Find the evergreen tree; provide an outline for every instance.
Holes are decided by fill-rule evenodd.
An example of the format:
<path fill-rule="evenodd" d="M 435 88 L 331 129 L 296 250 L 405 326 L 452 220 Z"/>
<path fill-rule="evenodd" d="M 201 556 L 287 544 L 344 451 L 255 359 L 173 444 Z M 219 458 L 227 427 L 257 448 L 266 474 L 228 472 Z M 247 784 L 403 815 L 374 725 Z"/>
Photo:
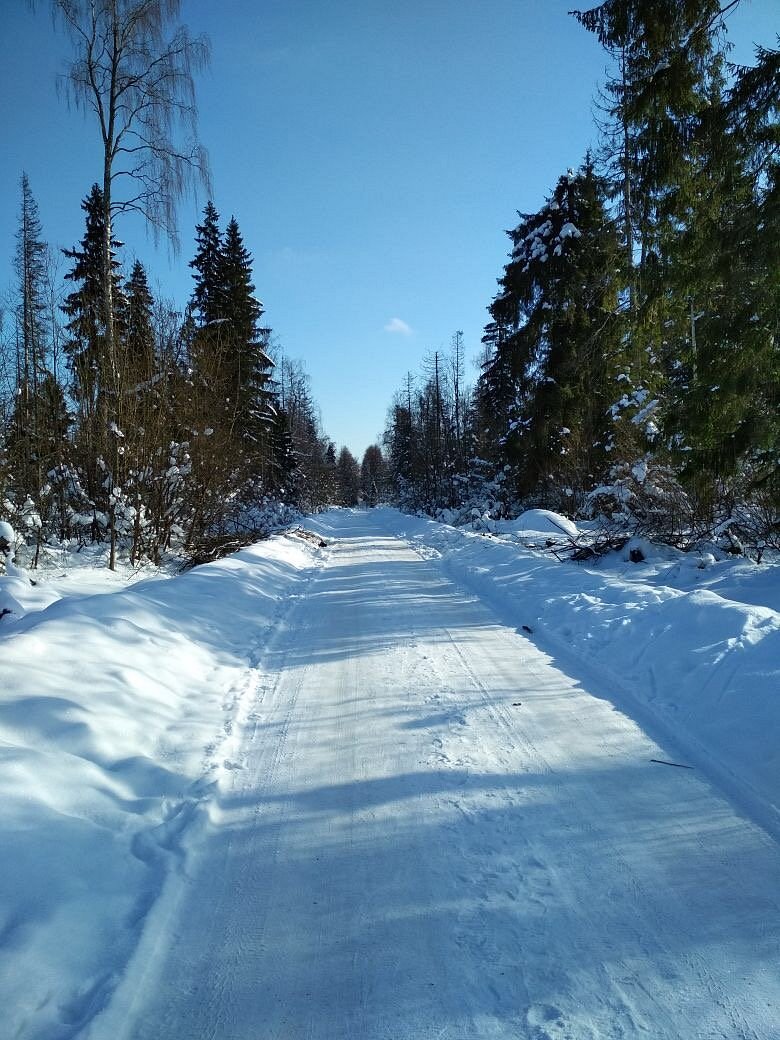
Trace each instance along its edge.
<path fill-rule="evenodd" d="M 273 490 L 292 503 L 300 500 L 300 489 L 297 479 L 298 462 L 293 440 L 290 419 L 287 413 L 281 409 L 277 409 L 271 432 L 270 446 L 271 458 L 271 482 Z"/>
<path fill-rule="evenodd" d="M 210 202 L 206 208 L 203 223 L 197 227 L 197 252 L 192 264 L 196 284 L 192 299 L 192 310 L 200 320 L 193 336 L 192 359 L 196 377 L 211 395 L 213 410 L 207 425 L 221 428 L 232 444 L 235 463 L 252 468 L 271 483 L 288 464 L 278 454 L 285 456 L 288 450 L 284 437 L 275 435 L 276 408 L 271 378 L 273 362 L 267 352 L 270 330 L 259 325 L 264 309 L 256 297 L 252 276 L 252 258 L 245 246 L 237 221 L 231 218 L 224 235 L 220 236 L 217 210 Z"/>
<path fill-rule="evenodd" d="M 723 24 L 724 8 L 715 0 L 662 0 L 610 0 L 576 17 L 621 59 L 619 79 L 608 84 L 613 101 L 610 113 L 622 130 L 623 150 L 615 149 L 632 207 L 625 224 L 631 229 L 630 255 L 636 260 L 632 291 L 632 329 L 634 372 L 641 370 L 646 359 L 656 362 L 656 376 L 643 379 L 662 400 L 663 430 L 704 517 L 713 511 L 716 489 L 739 475 L 750 458 L 770 456 L 777 441 L 777 399 L 766 389 L 777 386 L 777 355 L 774 345 L 776 292 L 771 289 L 776 250 L 763 245 L 772 241 L 771 213 L 761 212 L 771 197 L 771 172 L 777 145 L 778 52 L 759 49 L 756 68 L 738 70 L 733 88 L 726 89 Z"/>
<path fill-rule="evenodd" d="M 691 217 L 668 245 L 665 269 L 669 313 L 677 315 L 677 321 L 668 320 L 666 345 L 669 362 L 669 401 L 664 429 L 688 483 L 695 487 L 702 510 L 710 509 L 716 483 L 736 472 L 740 459 L 763 439 L 760 432 L 767 419 L 764 389 L 771 364 L 771 350 L 766 308 L 761 303 L 765 272 L 755 232 L 760 217 L 744 155 L 722 121 L 723 107 L 719 96 L 697 133 L 706 142 L 697 179 L 706 188 L 691 209 Z"/>
<path fill-rule="evenodd" d="M 620 198 L 627 276 L 626 285 L 631 324 L 628 340 L 634 385 L 653 395 L 664 395 L 670 355 L 688 325 L 687 301 L 669 293 L 669 268 L 681 229 L 696 222 L 701 205 L 707 205 L 708 182 L 702 178 L 701 137 L 696 133 L 722 82 L 724 54 L 721 0 L 607 0 L 591 10 L 572 12 L 582 25 L 594 34 L 614 58 L 616 71 L 607 85 L 606 163 Z"/>
<path fill-rule="evenodd" d="M 348 448 L 342 447 L 338 455 L 336 466 L 336 471 L 338 486 L 338 501 L 341 506 L 353 507 L 358 504 L 360 492 L 360 468 L 356 460 Z"/>
<path fill-rule="evenodd" d="M 339 500 L 339 494 L 337 464 L 336 449 L 334 443 L 326 439 L 324 455 L 323 492 L 323 500 L 324 504 L 338 504 Z"/>
<path fill-rule="evenodd" d="M 113 220 L 118 212 L 138 211 L 156 233 L 163 229 L 177 246 L 176 207 L 179 196 L 190 183 L 209 180 L 206 153 L 197 141 L 193 70 L 206 66 L 210 52 L 205 38 L 192 39 L 184 26 L 171 26 L 180 9 L 180 0 L 51 0 L 55 15 L 60 16 L 74 44 L 76 55 L 69 68 L 66 86 L 75 103 L 96 117 L 102 149 L 102 180 L 100 193 L 94 200 L 102 209 L 97 227 L 101 233 L 103 362 L 114 391 L 118 392 L 120 331 L 115 324 L 121 303 L 114 299 L 113 256 L 114 247 Z M 118 183 L 133 184 L 126 198 L 119 198 Z M 181 144 L 175 140 L 177 126 L 185 130 L 186 138 Z M 111 569 L 115 564 L 112 539 Z"/>
<path fill-rule="evenodd" d="M 124 338 L 122 355 L 122 380 L 126 393 L 134 392 L 134 388 L 151 380 L 155 370 L 155 335 L 153 325 L 153 314 L 154 302 L 144 266 L 140 261 L 136 260 L 125 286 Z"/>
<path fill-rule="evenodd" d="M 220 273 L 222 254 L 222 240 L 219 225 L 219 214 L 210 200 L 205 207 L 203 222 L 196 226 L 196 253 L 189 265 L 194 270 L 195 288 L 192 295 L 192 308 L 199 320 L 201 327 L 218 320 L 223 316 L 223 300 Z"/>
<path fill-rule="evenodd" d="M 474 452 L 477 459 L 487 462 L 497 471 L 509 464 L 506 449 L 508 431 L 516 418 L 515 409 L 517 395 L 515 377 L 512 361 L 512 352 L 506 341 L 511 331 L 504 321 L 499 318 L 486 325 L 482 340 L 484 351 L 480 365 L 480 374 L 474 393 Z"/>
<path fill-rule="evenodd" d="M 217 211 L 210 202 L 197 231 L 197 253 L 193 262 L 195 285 L 190 311 L 190 361 L 192 366 L 189 425 L 200 434 L 193 447 L 193 465 L 203 488 L 203 508 L 225 505 L 238 490 L 240 501 L 247 503 L 282 489 L 289 495 L 296 495 L 298 460 L 293 431 L 294 418 L 277 400 L 278 385 L 272 379 L 274 363 L 270 355 L 270 330 L 260 324 L 264 308 L 255 295 L 252 272 L 252 257 L 245 246 L 237 221 L 232 217 L 223 236 L 219 231 Z"/>
<path fill-rule="evenodd" d="M 740 194 L 728 188 L 733 197 L 728 218 L 712 229 L 713 235 L 720 234 L 718 254 L 724 278 L 734 288 L 729 294 L 732 301 L 727 331 L 729 351 L 720 367 L 732 384 L 738 403 L 732 419 L 733 451 L 740 454 L 752 485 L 771 489 L 776 516 L 780 509 L 780 292 L 780 256 L 777 245 L 780 235 L 780 49 L 758 48 L 755 66 L 738 69 L 735 80 L 722 105 L 723 138 L 738 156 Z M 731 365 L 731 357 L 737 349 L 742 354 L 736 367 Z"/>
<path fill-rule="evenodd" d="M 622 331 L 619 308 L 621 246 L 617 229 L 606 208 L 606 187 L 588 160 L 580 172 L 562 177 L 544 207 L 536 214 L 526 216 L 510 234 L 514 246 L 500 283 L 502 291 L 492 305 L 494 354 L 487 366 L 482 384 L 483 408 L 502 406 L 505 425 L 501 439 L 517 494 L 542 500 L 551 493 L 560 507 L 560 489 L 568 488 L 571 495 L 584 492 L 599 472 L 612 445 L 612 430 L 608 414 L 622 366 Z"/>
<path fill-rule="evenodd" d="M 87 486 L 90 497 L 97 501 L 104 481 L 98 470 L 98 460 L 110 457 L 112 444 L 111 423 L 116 423 L 115 415 L 118 402 L 117 370 L 109 355 L 104 311 L 105 297 L 103 282 L 103 203 L 101 190 L 96 183 L 81 206 L 86 215 L 86 227 L 81 247 L 63 251 L 74 264 L 64 277 L 78 286 L 64 299 L 63 310 L 68 318 L 67 329 L 69 336 L 65 349 L 73 379 L 72 387 L 79 414 L 77 446 L 79 462 L 87 475 Z M 121 303 L 119 264 L 113 252 L 111 262 L 113 283 L 112 300 Z M 114 326 L 121 329 L 121 322 L 115 319 Z"/>
<path fill-rule="evenodd" d="M 16 396 L 8 441 L 9 461 L 15 475 L 15 481 L 20 491 L 37 499 L 45 479 L 46 445 L 53 433 L 46 425 L 45 395 L 43 388 L 47 375 L 48 327 L 46 303 L 46 291 L 48 246 L 42 239 L 42 227 L 37 207 L 27 176 L 23 174 L 21 180 L 21 202 L 15 261 L 15 269 L 18 281 L 16 373 Z"/>
<path fill-rule="evenodd" d="M 228 346 L 223 358 L 222 369 L 226 393 L 234 405 L 234 421 L 241 435 L 255 444 L 255 453 L 263 451 L 262 444 L 273 420 L 272 397 L 268 385 L 273 364 L 266 351 L 270 330 L 258 326 L 264 308 L 256 297 L 252 277 L 252 258 L 245 246 L 236 220 L 232 217 L 226 230 L 219 261 L 218 278 L 222 299 L 219 315 L 224 321 L 224 339 Z"/>
<path fill-rule="evenodd" d="M 382 498 L 385 487 L 385 466 L 383 454 L 379 445 L 372 445 L 365 450 L 361 466 L 361 493 L 364 503 L 371 507 L 376 506 Z"/>

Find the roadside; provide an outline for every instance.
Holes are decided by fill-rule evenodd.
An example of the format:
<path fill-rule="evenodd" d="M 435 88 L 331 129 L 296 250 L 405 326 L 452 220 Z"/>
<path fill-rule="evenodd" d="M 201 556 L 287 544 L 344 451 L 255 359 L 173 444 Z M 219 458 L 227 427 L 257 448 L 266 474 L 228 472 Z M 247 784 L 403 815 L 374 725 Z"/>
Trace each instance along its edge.
<path fill-rule="evenodd" d="M 185 868 L 187 836 L 194 832 L 219 778 L 231 769 L 243 704 L 256 683 L 255 657 L 318 562 L 322 550 L 297 538 L 280 536 L 175 578 L 156 577 L 117 589 L 123 577 L 88 568 L 31 587 L 20 578 L 2 580 L 19 584 L 24 616 L 0 622 L 0 994 L 5 1035 L 32 1040 L 73 1037 L 103 1005 L 136 944 L 147 914 L 169 876 Z"/>

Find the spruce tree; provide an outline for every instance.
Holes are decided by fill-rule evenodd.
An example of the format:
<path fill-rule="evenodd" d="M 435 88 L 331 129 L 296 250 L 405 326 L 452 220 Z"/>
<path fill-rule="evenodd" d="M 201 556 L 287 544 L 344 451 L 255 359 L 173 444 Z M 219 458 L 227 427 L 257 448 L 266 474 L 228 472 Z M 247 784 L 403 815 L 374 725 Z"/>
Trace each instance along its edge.
<path fill-rule="evenodd" d="M 119 401 L 116 379 L 117 371 L 109 353 L 105 316 L 105 294 L 103 282 L 103 251 L 104 217 L 102 191 L 96 183 L 82 204 L 86 217 L 86 229 L 80 247 L 63 251 L 74 264 L 64 277 L 78 286 L 64 299 L 63 310 L 68 318 L 65 351 L 73 378 L 72 389 L 79 415 L 77 446 L 78 460 L 86 473 L 88 494 L 95 502 L 103 496 L 105 479 L 99 471 L 98 459 L 110 460 L 114 443 L 111 424 L 116 424 L 116 411 Z M 111 262 L 113 283 L 112 298 L 116 303 L 122 301 L 118 270 L 119 264 L 114 251 Z M 115 330 L 123 327 L 118 315 L 114 321 Z"/>
<path fill-rule="evenodd" d="M 336 472 L 338 484 L 338 499 L 340 506 L 353 507 L 358 504 L 360 492 L 360 468 L 356 460 L 348 448 L 342 447 L 338 455 L 336 466 Z"/>
<path fill-rule="evenodd" d="M 484 351 L 480 365 L 480 373 L 474 393 L 475 408 L 474 431 L 475 438 L 474 451 L 477 459 L 487 462 L 497 471 L 509 463 L 506 451 L 506 434 L 515 418 L 515 407 L 517 394 L 512 352 L 506 342 L 511 330 L 505 321 L 499 318 L 486 324 L 482 340 Z"/>
<path fill-rule="evenodd" d="M 192 295 L 192 309 L 197 317 L 201 327 L 206 326 L 222 317 L 222 293 L 219 281 L 222 247 L 222 240 L 219 224 L 219 214 L 210 200 L 205 207 L 203 222 L 196 226 L 196 253 L 189 265 L 194 270 L 195 288 Z"/>
<path fill-rule="evenodd" d="M 337 463 L 336 449 L 334 443 L 328 440 L 327 441 L 324 452 L 323 495 L 325 504 L 338 504 L 339 498 Z"/>
<path fill-rule="evenodd" d="M 669 296 L 668 265 L 680 230 L 697 219 L 696 210 L 706 199 L 706 184 L 699 177 L 702 168 L 697 126 L 712 103 L 713 93 L 721 79 L 723 66 L 722 13 L 720 0 L 607 0 L 590 10 L 571 12 L 587 30 L 593 32 L 614 59 L 614 73 L 607 84 L 605 162 L 621 201 L 621 221 L 627 269 L 626 287 L 631 321 L 629 340 L 634 386 L 663 396 L 671 344 L 669 330 L 676 326 L 679 332 L 687 323 L 685 301 Z"/>
<path fill-rule="evenodd" d="M 364 503 L 370 507 L 375 507 L 380 501 L 384 492 L 385 478 L 385 463 L 381 448 L 375 444 L 365 450 L 361 466 L 361 492 Z"/>
<path fill-rule="evenodd" d="M 125 287 L 125 296 L 126 306 L 124 318 L 124 330 L 122 356 L 122 379 L 125 393 L 132 392 L 134 388 L 151 380 L 154 374 L 155 364 L 155 335 L 153 325 L 153 313 L 154 301 L 148 282 L 146 271 L 142 263 L 136 259 Z"/>
<path fill-rule="evenodd" d="M 23 174 L 21 180 L 21 202 L 14 263 L 18 287 L 17 321 L 16 394 L 8 441 L 9 459 L 19 492 L 33 497 L 36 501 L 45 481 L 45 466 L 46 444 L 52 432 L 46 425 L 43 385 L 47 377 L 48 327 L 45 296 L 46 290 L 48 247 L 42 239 L 42 228 L 37 205 L 32 193 L 27 175 Z"/>
<path fill-rule="evenodd" d="M 242 442 L 246 453 L 260 466 L 262 475 L 270 478 L 273 468 L 270 437 L 276 414 L 270 380 L 273 363 L 267 352 L 270 330 L 258 325 L 264 309 L 257 298 L 252 278 L 252 258 L 245 246 L 237 221 L 232 217 L 226 229 L 220 257 L 218 278 L 222 299 L 220 317 L 224 319 L 223 341 L 227 348 L 223 353 L 222 371 L 225 391 L 230 403 L 229 411 L 235 436 Z"/>
<path fill-rule="evenodd" d="M 547 202 L 536 214 L 526 215 L 510 234 L 514 248 L 500 283 L 501 291 L 491 307 L 493 351 L 482 380 L 483 412 L 492 401 L 502 404 L 504 426 L 500 438 L 510 467 L 517 495 L 568 508 L 599 474 L 612 447 L 613 432 L 608 409 L 617 392 L 622 365 L 622 326 L 619 308 L 621 253 L 619 232 L 607 209 L 606 186 L 588 159 L 581 171 L 561 177 Z"/>
<path fill-rule="evenodd" d="M 701 178 L 708 185 L 696 217 L 681 233 L 669 280 L 678 295 L 687 294 L 690 306 L 690 331 L 683 346 L 682 379 L 677 380 L 669 426 L 680 442 L 684 477 L 703 494 L 703 485 L 722 486 L 736 481 L 744 489 L 772 478 L 778 472 L 777 451 L 780 440 L 780 353 L 777 346 L 777 330 L 780 325 L 780 261 L 776 245 L 780 227 L 780 165 L 775 154 L 780 132 L 780 53 L 759 48 L 756 67 L 738 70 L 734 84 L 716 98 L 697 132 L 704 143 Z"/>

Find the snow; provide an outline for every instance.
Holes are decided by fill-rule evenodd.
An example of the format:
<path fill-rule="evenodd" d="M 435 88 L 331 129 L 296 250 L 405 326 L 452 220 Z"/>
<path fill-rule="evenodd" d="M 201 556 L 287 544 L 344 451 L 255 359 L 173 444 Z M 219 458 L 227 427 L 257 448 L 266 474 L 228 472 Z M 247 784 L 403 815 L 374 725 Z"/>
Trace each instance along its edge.
<path fill-rule="evenodd" d="M 9 523 L 5 521 L 0 521 L 0 540 L 4 540 L 9 546 L 13 546 L 15 543 L 15 534 L 13 529 Z"/>
<path fill-rule="evenodd" d="M 310 1036 L 312 1040 L 486 1037 L 519 1040 L 772 1036 L 780 1006 L 780 984 L 773 966 L 780 935 L 780 768 L 780 567 L 644 545 L 640 565 L 616 553 L 591 567 L 562 563 L 534 546 L 579 537 L 578 525 L 549 510 L 532 510 L 481 535 L 381 509 L 335 511 L 305 522 L 316 537 L 280 535 L 182 576 L 106 571 L 95 564 L 67 574 L 52 567 L 35 587 L 25 577 L 0 577 L 0 603 L 15 606 L 0 622 L 0 993 L 5 1034 L 18 1040 L 190 1040 L 194 1037 Z"/>
<path fill-rule="evenodd" d="M 200 805 L 222 771 L 230 768 L 231 736 L 255 647 L 310 563 L 311 551 L 304 543 L 281 538 L 176 578 L 149 580 L 119 591 L 109 578 L 105 593 L 95 594 L 96 572 L 87 568 L 82 578 L 88 594 L 58 597 L 57 582 L 36 588 L 19 579 L 0 579 L 0 605 L 10 604 L 15 613 L 0 620 L 0 850 L 0 997 L 7 1036 L 41 1038 L 72 1036 L 100 1008 L 137 941 L 139 929 L 168 872 L 183 868 L 179 834 L 198 818 Z"/>
<path fill-rule="evenodd" d="M 494 528 L 497 533 L 521 533 L 529 540 L 543 540 L 552 536 L 560 540 L 576 539 L 579 534 L 576 524 L 560 514 L 544 509 L 533 509 L 523 512 L 516 520 L 495 522 Z"/>
<path fill-rule="evenodd" d="M 653 399 L 638 412 L 631 420 L 635 425 L 640 425 L 644 422 L 649 419 L 652 414 L 656 411 L 660 403 L 659 399 Z"/>
<path fill-rule="evenodd" d="M 395 528 L 447 559 L 447 572 L 494 606 L 509 624 L 526 624 L 542 644 L 597 668 L 623 708 L 628 705 L 650 728 L 678 746 L 766 826 L 780 837 L 780 751 L 774 738 L 780 728 L 780 565 L 727 561 L 714 565 L 699 554 L 684 554 L 643 543 L 644 567 L 627 561 L 629 547 L 597 567 L 568 566 L 528 547 L 527 531 L 539 527 L 538 540 L 553 533 L 563 519 L 554 514 L 548 526 L 523 514 L 514 524 L 497 523 L 491 539 L 412 517 Z M 574 524 L 564 534 L 577 537 Z"/>
<path fill-rule="evenodd" d="M 581 237 L 582 232 L 571 222 L 566 222 L 562 227 L 559 235 L 560 239 L 564 240 L 571 237 L 576 238 Z"/>

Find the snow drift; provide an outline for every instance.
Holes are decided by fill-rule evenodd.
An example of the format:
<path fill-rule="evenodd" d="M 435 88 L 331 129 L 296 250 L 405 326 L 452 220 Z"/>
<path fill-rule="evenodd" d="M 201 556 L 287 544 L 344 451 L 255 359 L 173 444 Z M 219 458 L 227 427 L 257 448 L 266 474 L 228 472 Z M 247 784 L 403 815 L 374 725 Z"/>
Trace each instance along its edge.
<path fill-rule="evenodd" d="M 103 1005 L 137 940 L 141 926 L 168 873 L 184 868 L 186 856 L 183 832 L 205 814 L 200 811 L 222 769 L 228 769 L 242 698 L 257 677 L 252 656 L 278 622 L 286 598 L 304 578 L 315 551 L 303 541 L 279 537 L 173 579 L 149 580 L 117 593 L 114 576 L 101 572 L 108 594 L 79 596 L 77 579 L 70 577 L 70 595 L 56 601 L 56 585 L 32 588 L 17 577 L 0 579 L 0 598 L 15 611 L 0 622 L 0 974 L 3 1035 L 34 1040 L 59 1040 L 76 1035 Z M 90 590 L 101 584 L 97 571 L 82 575 Z"/>

